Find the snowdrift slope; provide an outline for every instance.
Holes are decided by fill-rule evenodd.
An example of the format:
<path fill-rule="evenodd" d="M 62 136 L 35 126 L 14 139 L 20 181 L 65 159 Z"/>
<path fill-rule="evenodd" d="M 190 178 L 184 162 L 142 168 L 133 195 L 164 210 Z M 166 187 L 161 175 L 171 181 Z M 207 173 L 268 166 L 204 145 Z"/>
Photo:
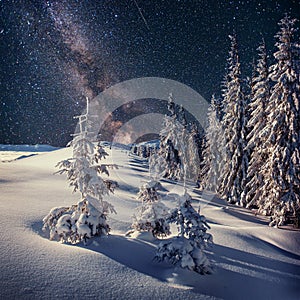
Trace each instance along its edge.
<path fill-rule="evenodd" d="M 0 262 L 1 266 L 0 281 L 0 299 L 173 299 L 209 299 L 213 298 L 234 299 L 299 299 L 300 289 L 300 231 L 282 230 L 267 227 L 265 219 L 254 216 L 251 212 L 234 206 L 230 206 L 209 194 L 200 195 L 197 191 L 191 193 L 195 200 L 195 206 L 201 205 L 201 210 L 210 222 L 215 244 L 209 256 L 215 261 L 215 275 L 204 276 L 174 267 L 165 263 L 161 264 L 153 261 L 157 241 L 147 239 L 147 235 L 142 235 L 139 239 L 127 238 L 123 235 L 130 228 L 131 216 L 138 204 L 135 198 L 141 182 L 147 178 L 147 169 L 144 161 L 129 156 L 125 149 L 115 148 L 110 152 L 110 160 L 121 167 L 112 173 L 111 178 L 119 182 L 120 187 L 110 199 L 117 211 L 118 215 L 112 215 L 109 221 L 113 231 L 109 237 L 99 238 L 89 245 L 66 245 L 50 241 L 46 238 L 41 230 L 43 218 L 53 206 L 65 206 L 78 202 L 79 194 L 72 194 L 63 176 L 53 175 L 57 161 L 71 156 L 71 149 L 67 148 L 7 163 L 0 163 L 0 244 Z M 168 182 L 162 182 L 165 192 L 164 203 L 171 207 L 175 205 L 170 194 L 182 191 L 182 187 Z"/>

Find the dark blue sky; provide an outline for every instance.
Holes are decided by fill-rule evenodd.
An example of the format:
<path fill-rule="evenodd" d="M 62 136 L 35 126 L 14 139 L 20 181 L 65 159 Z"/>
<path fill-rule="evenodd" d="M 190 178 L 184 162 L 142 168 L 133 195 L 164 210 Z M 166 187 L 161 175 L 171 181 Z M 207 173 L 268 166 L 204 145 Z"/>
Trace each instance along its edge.
<path fill-rule="evenodd" d="M 212 93 L 220 94 L 220 84 L 224 75 L 229 44 L 228 35 L 235 30 L 238 38 L 243 77 L 251 75 L 251 64 L 257 47 L 263 34 L 269 51 L 271 62 L 274 49 L 274 36 L 279 29 L 277 24 L 286 11 L 296 18 L 300 11 L 299 1 L 290 0 L 274 1 L 211 1 L 193 0 L 179 1 L 173 0 L 163 1 L 121 0 L 83 1 L 8 0 L 1 1 L 0 46 L 1 83 L 0 143 L 24 143 L 28 144 L 45 143 L 62 146 L 66 144 L 74 130 L 75 122 L 72 115 L 80 114 L 84 106 L 84 96 L 94 97 L 105 88 L 124 80 L 139 77 L 151 76 L 164 77 L 179 81 L 192 87 L 209 101 Z"/>

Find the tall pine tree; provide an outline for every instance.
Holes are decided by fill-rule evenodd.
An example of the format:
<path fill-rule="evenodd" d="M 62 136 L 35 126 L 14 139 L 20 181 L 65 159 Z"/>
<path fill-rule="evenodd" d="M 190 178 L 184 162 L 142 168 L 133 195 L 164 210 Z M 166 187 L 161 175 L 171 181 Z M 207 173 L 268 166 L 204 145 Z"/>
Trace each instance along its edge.
<path fill-rule="evenodd" d="M 247 148 L 251 150 L 251 157 L 247 173 L 247 183 L 243 195 L 247 207 L 249 208 L 257 206 L 257 202 L 260 198 L 262 193 L 262 187 L 264 180 L 263 171 L 262 167 L 267 159 L 269 151 L 266 141 L 267 137 L 265 129 L 267 122 L 267 116 L 266 111 L 268 106 L 270 94 L 270 87 L 268 73 L 269 75 L 268 69 L 266 48 L 264 39 L 258 49 L 257 48 L 259 57 L 257 63 L 255 75 L 253 79 L 252 95 L 250 105 L 250 109 L 251 111 L 248 126 L 251 129 L 247 137 L 248 139 L 248 144 Z"/>
<path fill-rule="evenodd" d="M 281 225 L 285 223 L 286 219 L 289 214 L 294 215 L 299 214 L 300 200 L 300 111 L 299 103 L 300 99 L 299 66 L 299 49 L 300 45 L 294 41 L 295 27 L 296 19 L 291 19 L 287 14 L 279 23 L 280 29 L 276 37 L 278 41 L 275 45 L 278 49 L 274 54 L 276 62 L 270 68 L 270 79 L 275 83 L 271 90 L 270 101 L 268 112 L 268 122 L 266 130 L 268 136 L 267 143 L 269 147 L 269 156 L 264 168 L 266 170 L 262 196 L 259 202 L 259 208 L 267 214 L 271 214 L 273 219 L 270 225 Z"/>
<path fill-rule="evenodd" d="M 228 60 L 228 73 L 225 79 L 223 92 L 224 110 L 225 113 L 222 121 L 224 128 L 224 132 L 226 147 L 226 151 L 222 176 L 222 182 L 220 188 L 220 193 L 225 199 L 231 203 L 240 203 L 243 186 L 243 180 L 245 173 L 245 166 L 243 159 L 245 146 L 244 125 L 245 127 L 244 112 L 245 108 L 244 101 L 244 96 L 241 89 L 240 71 L 240 67 L 237 42 L 235 34 L 234 36 L 229 36 L 231 41 L 231 47 Z"/>

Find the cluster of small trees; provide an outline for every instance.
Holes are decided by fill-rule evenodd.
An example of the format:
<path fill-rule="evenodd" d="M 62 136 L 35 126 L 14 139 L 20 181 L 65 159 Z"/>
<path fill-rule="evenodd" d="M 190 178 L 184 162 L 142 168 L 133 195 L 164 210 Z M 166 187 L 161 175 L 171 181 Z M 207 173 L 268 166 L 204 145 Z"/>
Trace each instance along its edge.
<path fill-rule="evenodd" d="M 87 112 L 79 117 L 79 132 L 75 134 L 71 143 L 73 150 L 72 158 L 61 161 L 56 165 L 59 169 L 58 174 L 67 174 L 67 179 L 74 192 L 79 191 L 82 197 L 78 203 L 68 207 L 56 207 L 50 210 L 49 214 L 43 219 L 43 230 L 49 232 L 50 239 L 74 244 L 82 242 L 86 244 L 89 239 L 96 236 L 108 235 L 110 230 L 107 219 L 109 213 L 115 213 L 114 207 L 103 198 L 112 193 L 117 185 L 114 181 L 102 178 L 101 174 L 109 175 L 109 169 L 117 166 L 109 164 L 101 164 L 101 160 L 106 158 L 108 154 L 99 143 L 96 147 L 90 136 L 90 121 L 87 101 Z M 161 186 L 159 180 L 162 174 L 157 168 L 164 156 L 154 151 L 150 161 L 150 180 L 141 186 L 137 198 L 141 203 L 133 217 L 132 232 L 150 232 L 154 238 L 166 237 L 171 234 L 170 223 L 176 223 L 178 227 L 178 237 L 166 239 L 159 244 L 155 258 L 160 261 L 166 260 L 182 267 L 203 274 L 211 273 L 212 267 L 203 250 L 212 242 L 212 236 L 206 232 L 209 227 L 204 217 L 191 206 L 191 197 L 185 192 L 183 196 L 178 196 L 178 206 L 172 211 L 162 203 L 158 190 Z M 187 147 L 183 144 L 184 139 L 176 141 L 172 140 L 170 135 L 168 143 L 176 145 L 180 149 L 178 156 L 183 170 L 187 170 L 187 159 L 190 154 Z M 185 179 L 187 172 L 183 171 L 182 175 Z"/>
<path fill-rule="evenodd" d="M 143 158 L 149 158 L 152 152 L 155 151 L 155 148 L 151 147 L 150 145 L 138 144 L 139 145 L 134 144 L 131 149 L 131 153 L 135 155 L 139 156 Z"/>
<path fill-rule="evenodd" d="M 172 94 L 170 94 L 168 104 L 169 115 L 165 116 L 162 129 L 160 133 L 160 147 L 158 153 L 158 155 L 164 163 L 161 167 L 162 169 L 163 177 L 173 180 L 184 180 L 189 179 L 195 181 L 198 177 L 200 165 L 201 141 L 201 136 L 195 123 L 189 124 L 187 122 L 184 108 L 181 106 L 177 108 L 173 100 Z"/>
<path fill-rule="evenodd" d="M 142 202 L 142 206 L 137 209 L 137 213 L 133 217 L 133 221 L 132 225 L 133 231 L 130 231 L 126 234 L 130 234 L 135 231 L 142 232 L 151 232 L 154 238 L 165 237 L 158 245 L 155 257 L 158 261 L 166 261 L 178 266 L 194 271 L 201 274 L 209 274 L 213 272 L 212 265 L 203 250 L 207 249 L 213 241 L 211 234 L 207 233 L 207 229 L 210 229 L 205 217 L 195 210 L 192 205 L 192 199 L 190 195 L 185 192 L 183 195 L 177 197 L 177 207 L 171 211 L 162 203 L 160 197 L 157 192 L 158 183 L 154 181 L 150 181 L 143 185 L 140 190 L 138 197 Z M 171 234 L 170 227 L 172 223 L 176 224 L 178 229 L 178 235 L 170 238 L 166 238 Z"/>
<path fill-rule="evenodd" d="M 205 217 L 195 210 L 192 205 L 192 197 L 185 191 L 183 195 L 177 195 L 177 207 L 171 211 L 161 202 L 161 198 L 157 191 L 160 183 L 152 179 L 148 182 L 142 185 L 138 195 L 138 199 L 143 202 L 133 217 L 132 230 L 126 234 L 130 234 L 135 231 L 140 232 L 150 232 L 154 238 L 165 237 L 159 244 L 156 252 L 155 259 L 159 261 L 167 261 L 177 266 L 191 270 L 201 274 L 208 274 L 212 273 L 212 266 L 204 251 L 213 241 L 211 234 L 207 233 L 207 229 L 210 229 Z M 175 237 L 167 238 L 171 233 L 170 228 L 171 223 L 177 224 L 178 233 Z"/>
<path fill-rule="evenodd" d="M 130 234 L 135 231 L 140 232 L 150 232 L 154 238 L 164 237 L 158 246 L 155 258 L 159 261 L 167 261 L 173 264 L 196 272 L 202 274 L 210 274 L 212 271 L 212 266 L 204 251 L 212 242 L 212 235 L 207 233 L 208 225 L 204 216 L 200 214 L 200 207 L 198 212 L 193 208 L 191 196 L 187 193 L 185 187 L 183 195 L 175 195 L 177 201 L 177 205 L 172 211 L 164 205 L 158 191 L 162 187 L 159 179 L 166 175 L 175 174 L 179 169 L 178 175 L 185 183 L 188 172 L 184 171 L 189 168 L 190 149 L 185 145 L 187 134 L 186 130 L 181 124 L 177 123 L 175 117 L 171 120 L 166 117 L 165 124 L 166 127 L 162 130 L 168 137 L 166 145 L 177 145 L 170 148 L 166 148 L 162 147 L 159 151 L 152 154 L 149 161 L 149 166 L 150 180 L 141 186 L 137 199 L 142 202 L 140 207 L 138 207 L 133 217 L 132 230 L 127 233 Z M 171 234 L 170 227 L 172 223 L 177 225 L 178 233 L 175 237 L 167 238 Z M 174 165 L 168 158 L 175 157 L 171 149 L 176 151 L 180 164 Z M 169 103 L 169 109 L 175 106 L 171 95 L 170 94 Z M 176 129 L 181 138 L 175 135 L 168 134 L 168 132 L 175 132 Z M 167 150 L 170 155 L 166 155 L 162 150 Z M 180 108 L 181 115 L 184 110 Z M 194 145 L 193 149 L 198 149 Z"/>
<path fill-rule="evenodd" d="M 208 115 L 209 123 L 206 133 L 206 145 L 204 153 L 204 161 L 200 175 L 201 187 L 217 192 L 228 201 L 249 208 L 256 208 L 258 212 L 271 217 L 270 225 L 284 225 L 288 220 L 289 216 L 299 219 L 300 209 L 300 108 L 299 55 L 300 44 L 294 41 L 296 20 L 286 15 L 279 23 L 280 29 L 276 36 L 277 40 L 276 44 L 277 50 L 274 54 L 275 61 L 269 68 L 266 47 L 263 40 L 258 49 L 258 58 L 253 76 L 250 83 L 250 92 L 246 93 L 243 89 L 236 36 L 230 36 L 231 44 L 228 61 L 228 71 L 224 80 L 221 100 L 213 97 Z"/>

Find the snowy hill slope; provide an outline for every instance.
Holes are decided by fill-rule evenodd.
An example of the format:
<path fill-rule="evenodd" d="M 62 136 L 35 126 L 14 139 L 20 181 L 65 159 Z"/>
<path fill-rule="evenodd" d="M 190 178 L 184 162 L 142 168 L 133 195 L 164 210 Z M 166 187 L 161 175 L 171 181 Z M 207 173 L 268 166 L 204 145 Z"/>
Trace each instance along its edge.
<path fill-rule="evenodd" d="M 196 208 L 200 203 L 202 212 L 210 222 L 215 244 L 209 257 L 215 261 L 215 274 L 206 276 L 173 267 L 165 263 L 160 264 L 152 260 L 154 256 L 157 243 L 146 238 L 135 239 L 123 236 L 130 227 L 132 214 L 138 203 L 135 197 L 141 182 L 147 179 L 148 174 L 145 161 L 129 156 L 126 150 L 114 147 L 112 151 L 106 149 L 110 155 L 109 160 L 119 165 L 119 169 L 111 172 L 111 178 L 119 182 L 120 187 L 110 199 L 117 211 L 117 215 L 112 215 L 108 221 L 112 228 L 111 236 L 96 239 L 89 246 L 67 245 L 49 241 L 41 230 L 43 218 L 53 206 L 65 206 L 75 203 L 79 200 L 79 195 L 72 193 L 63 176 L 53 175 L 56 170 L 54 166 L 58 161 L 71 156 L 71 149 L 67 148 L 7 163 L 0 163 L 0 244 L 0 261 L 1 265 L 0 282 L 0 299 L 173 299 L 298 299 L 300 292 L 300 231 L 280 230 L 268 227 L 265 219 L 257 217 L 247 210 L 227 204 L 207 193 L 201 196 L 199 192 L 191 192 Z M 170 207 L 175 205 L 170 194 L 182 191 L 182 186 L 169 182 L 162 182 L 164 189 L 164 203 Z"/>
<path fill-rule="evenodd" d="M 53 151 L 58 149 L 59 148 L 48 145 L 38 145 L 40 144 L 34 145 L 10 145 L 0 144 L 0 161 L 5 162 L 9 162 L 17 159 L 21 159 L 39 154 L 45 152 Z"/>

